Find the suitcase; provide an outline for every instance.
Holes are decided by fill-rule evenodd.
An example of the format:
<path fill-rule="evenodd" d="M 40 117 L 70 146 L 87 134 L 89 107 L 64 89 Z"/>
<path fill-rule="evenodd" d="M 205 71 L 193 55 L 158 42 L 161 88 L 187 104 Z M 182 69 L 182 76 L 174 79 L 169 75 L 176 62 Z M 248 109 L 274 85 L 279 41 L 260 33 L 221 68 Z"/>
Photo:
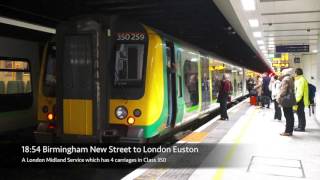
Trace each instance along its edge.
<path fill-rule="evenodd" d="M 257 105 L 257 97 L 255 96 L 250 96 L 250 105 Z"/>

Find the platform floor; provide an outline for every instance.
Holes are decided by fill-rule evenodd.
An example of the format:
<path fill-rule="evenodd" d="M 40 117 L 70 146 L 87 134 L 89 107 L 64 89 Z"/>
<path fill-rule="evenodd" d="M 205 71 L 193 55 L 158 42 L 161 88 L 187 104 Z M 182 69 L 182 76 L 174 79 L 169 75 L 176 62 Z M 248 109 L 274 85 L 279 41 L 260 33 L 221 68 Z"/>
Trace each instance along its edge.
<path fill-rule="evenodd" d="M 224 179 L 228 180 L 237 179 L 265 179 L 269 180 L 280 179 L 313 179 L 318 180 L 320 177 L 320 123 L 315 116 L 309 116 L 308 109 L 306 109 L 306 113 L 307 123 L 306 132 L 294 132 L 293 137 L 285 137 L 278 135 L 284 131 L 285 121 L 285 117 L 280 121 L 273 119 L 273 106 L 269 109 L 250 106 L 247 100 L 229 110 L 230 121 L 221 121 L 216 118 L 201 127 L 177 143 L 181 144 L 196 143 L 214 145 L 210 148 L 207 148 L 202 154 L 195 158 L 187 155 L 178 157 L 168 157 L 170 161 L 178 164 L 191 163 L 196 167 L 186 168 L 168 168 L 159 164 L 149 163 L 127 175 L 124 179 L 173 179 L 177 180 L 188 179 L 196 180 L 211 179 L 217 180 Z M 297 116 L 295 115 L 295 126 L 297 126 Z"/>

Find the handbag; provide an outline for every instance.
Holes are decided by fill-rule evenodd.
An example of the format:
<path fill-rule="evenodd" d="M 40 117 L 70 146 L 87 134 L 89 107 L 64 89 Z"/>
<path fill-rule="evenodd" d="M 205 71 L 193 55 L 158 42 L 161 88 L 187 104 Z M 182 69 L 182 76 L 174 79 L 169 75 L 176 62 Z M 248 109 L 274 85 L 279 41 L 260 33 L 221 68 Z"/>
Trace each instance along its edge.
<path fill-rule="evenodd" d="M 285 96 L 283 96 L 281 104 L 282 107 L 291 107 L 297 104 L 295 97 L 295 95 L 293 91 L 294 90 L 290 90 Z"/>
<path fill-rule="evenodd" d="M 249 93 L 250 96 L 256 96 L 258 94 L 257 91 L 258 90 L 252 89 Z"/>

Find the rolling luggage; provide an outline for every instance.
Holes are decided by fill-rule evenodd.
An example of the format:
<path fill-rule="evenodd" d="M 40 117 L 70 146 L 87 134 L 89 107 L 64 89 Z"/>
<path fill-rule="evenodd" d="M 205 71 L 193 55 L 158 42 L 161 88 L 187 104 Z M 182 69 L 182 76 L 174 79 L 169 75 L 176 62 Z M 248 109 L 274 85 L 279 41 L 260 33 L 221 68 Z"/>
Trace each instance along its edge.
<path fill-rule="evenodd" d="M 257 105 L 257 97 L 255 96 L 250 96 L 250 105 Z"/>

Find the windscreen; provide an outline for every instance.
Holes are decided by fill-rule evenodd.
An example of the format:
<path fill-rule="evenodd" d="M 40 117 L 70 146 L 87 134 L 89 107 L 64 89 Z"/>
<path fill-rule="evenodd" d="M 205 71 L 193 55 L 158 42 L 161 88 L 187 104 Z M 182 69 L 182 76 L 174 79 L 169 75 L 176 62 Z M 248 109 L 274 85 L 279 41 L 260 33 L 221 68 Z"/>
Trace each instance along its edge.
<path fill-rule="evenodd" d="M 144 45 L 142 44 L 128 44 L 122 43 L 116 45 L 115 67 L 114 84 L 114 85 L 119 86 L 136 86 L 142 83 L 143 78 L 143 69 L 144 49 Z"/>
<path fill-rule="evenodd" d="M 55 43 L 50 43 L 52 44 L 49 44 L 47 52 L 45 69 L 45 73 L 43 85 L 43 92 L 45 96 L 51 97 L 55 97 L 56 95 L 56 47 Z"/>

